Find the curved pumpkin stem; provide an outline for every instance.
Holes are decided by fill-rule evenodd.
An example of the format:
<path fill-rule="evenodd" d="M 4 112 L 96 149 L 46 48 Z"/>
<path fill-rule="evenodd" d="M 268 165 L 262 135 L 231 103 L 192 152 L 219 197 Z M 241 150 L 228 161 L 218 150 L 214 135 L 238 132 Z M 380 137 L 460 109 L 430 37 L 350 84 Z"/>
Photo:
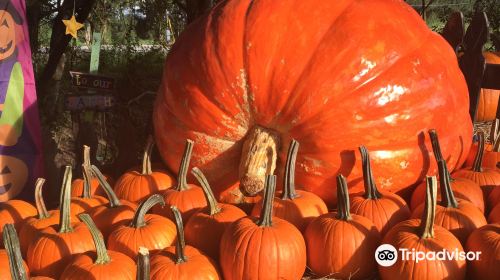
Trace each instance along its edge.
<path fill-rule="evenodd" d="M 367 148 L 363 145 L 359 147 L 359 149 L 362 160 L 362 166 L 364 185 L 365 189 L 365 193 L 364 197 L 367 199 L 380 199 L 382 196 L 378 190 L 375 181 L 373 177 L 372 172 L 369 154 Z"/>
<path fill-rule="evenodd" d="M 478 144 L 478 149 L 473 163 L 472 170 L 476 172 L 481 172 L 482 170 L 482 162 L 483 158 L 485 141 L 484 136 L 484 132 L 480 131 L 477 134 L 479 139 Z"/>
<path fill-rule="evenodd" d="M 82 198 L 89 199 L 91 198 L 91 187 L 92 173 L 90 169 L 91 167 L 90 165 L 82 164 L 83 184 L 83 191 Z"/>
<path fill-rule="evenodd" d="M 11 277 L 14 280 L 28 280 L 28 275 L 23 265 L 23 261 L 21 252 L 20 245 L 17 233 L 13 224 L 6 224 L 3 228 L 3 242 L 8 258 Z"/>
<path fill-rule="evenodd" d="M 257 225 L 264 227 L 268 227 L 272 226 L 272 218 L 273 206 L 274 196 L 276 185 L 276 175 L 267 175 L 266 178 L 264 192 L 264 196 L 263 200 L 261 213 Z"/>
<path fill-rule="evenodd" d="M 490 140 L 492 144 L 494 153 L 495 152 L 499 152 L 500 150 L 500 120 L 496 118 L 492 125 L 491 129 Z"/>
<path fill-rule="evenodd" d="M 454 196 L 453 190 L 452 190 L 450 177 L 448 175 L 448 171 L 446 163 L 443 159 L 438 162 L 438 167 L 441 196 L 442 198 L 442 202 L 443 206 L 450 208 L 457 208 L 458 204 Z"/>
<path fill-rule="evenodd" d="M 437 181 L 435 176 L 426 176 L 426 182 L 427 186 L 426 191 L 425 207 L 424 211 L 419 228 L 420 228 L 420 238 L 434 238 L 434 224 L 436 207 L 437 193 Z"/>
<path fill-rule="evenodd" d="M 184 231 L 182 217 L 180 212 L 176 206 L 172 206 L 170 207 L 173 213 L 175 219 L 174 221 L 176 225 L 177 234 L 176 249 L 176 259 L 177 257 L 176 263 L 178 264 L 183 263 L 188 261 L 188 259 L 186 255 L 185 254 L 185 244 Z"/>
<path fill-rule="evenodd" d="M 42 193 L 43 186 L 46 180 L 43 178 L 39 178 L 36 180 L 35 187 L 35 195 L 34 193 L 35 198 L 35 202 L 38 214 L 38 219 L 40 220 L 45 219 L 50 217 L 50 216 L 47 210 L 43 197 L 43 191 Z"/>
<path fill-rule="evenodd" d="M 187 139 L 184 151 L 179 170 L 176 189 L 178 191 L 188 190 L 187 178 L 187 174 L 189 167 L 190 162 L 194 143 L 191 139 Z"/>
<path fill-rule="evenodd" d="M 100 186 L 102 187 L 106 194 L 108 198 L 109 202 L 109 207 L 112 208 L 118 207 L 122 205 L 118 197 L 104 177 L 102 173 L 96 166 L 92 165 L 91 168 L 92 173 L 94 174 L 99 182 Z"/>
<path fill-rule="evenodd" d="M 108 254 L 104 239 L 101 233 L 98 229 L 91 217 L 85 213 L 79 215 L 80 220 L 87 226 L 92 236 L 95 245 L 97 257 L 93 264 L 99 265 L 108 264 L 111 260 Z"/>
<path fill-rule="evenodd" d="M 152 173 L 151 160 L 152 148 L 153 150 L 154 142 L 153 137 L 150 135 L 147 140 L 146 146 L 144 152 L 143 151 L 142 171 L 142 175 L 148 175 Z"/>
<path fill-rule="evenodd" d="M 337 201 L 338 199 L 337 213 L 336 217 L 337 219 L 347 221 L 352 219 L 350 212 L 350 205 L 349 196 L 346 178 L 341 174 L 340 174 L 336 177 L 337 181 Z"/>
<path fill-rule="evenodd" d="M 90 147 L 86 145 L 83 145 L 83 164 L 89 166 L 91 165 L 90 154 Z"/>
<path fill-rule="evenodd" d="M 298 153 L 299 143 L 294 139 L 292 139 L 288 151 L 286 163 L 285 168 L 284 183 L 283 190 L 281 198 L 283 200 L 292 200 L 298 197 L 298 195 L 295 190 L 295 169 L 297 153 Z"/>
<path fill-rule="evenodd" d="M 221 211 L 221 210 L 218 206 L 217 200 L 216 199 L 211 189 L 207 179 L 206 178 L 203 173 L 199 168 L 195 167 L 191 169 L 191 173 L 195 176 L 203 190 L 206 199 L 209 207 L 209 215 L 211 216 L 215 215 Z"/>
<path fill-rule="evenodd" d="M 140 228 L 146 225 L 145 218 L 146 213 L 154 206 L 158 204 L 162 205 L 160 206 L 165 206 L 165 202 L 162 196 L 158 194 L 154 194 L 140 204 L 135 213 L 131 223 L 131 227 L 138 228 Z"/>
<path fill-rule="evenodd" d="M 140 247 L 139 250 L 137 260 L 137 274 L 136 279 L 139 280 L 150 280 L 150 258 L 149 251 L 148 249 L 144 247 Z"/>
<path fill-rule="evenodd" d="M 70 220 L 71 215 L 70 211 L 71 207 L 70 208 L 71 202 L 71 188 L 72 174 L 72 170 L 71 166 L 66 166 L 64 175 L 63 180 L 61 194 L 60 208 L 59 233 L 64 233 L 73 232 L 73 229 L 71 225 L 71 218 Z"/>

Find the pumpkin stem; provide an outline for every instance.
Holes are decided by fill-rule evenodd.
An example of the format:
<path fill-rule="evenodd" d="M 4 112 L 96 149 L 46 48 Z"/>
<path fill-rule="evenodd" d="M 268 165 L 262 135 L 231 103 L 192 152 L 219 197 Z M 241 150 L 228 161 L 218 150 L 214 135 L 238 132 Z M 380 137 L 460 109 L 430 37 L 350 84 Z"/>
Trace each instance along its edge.
<path fill-rule="evenodd" d="M 82 198 L 89 199 L 91 198 L 91 187 L 92 173 L 90 170 L 91 166 L 90 165 L 82 164 L 83 184 L 83 191 Z"/>
<path fill-rule="evenodd" d="M 299 142 L 292 138 L 288 151 L 285 169 L 284 183 L 283 190 L 281 198 L 283 200 L 293 200 L 299 196 L 295 190 L 295 169 L 296 159 L 298 151 L 299 146 Z"/>
<path fill-rule="evenodd" d="M 499 152 L 500 150 L 500 120 L 496 118 L 492 125 L 491 130 L 490 140 L 492 143 L 494 153 L 495 152 Z"/>
<path fill-rule="evenodd" d="M 441 196 L 442 198 L 442 202 L 443 206 L 450 208 L 458 208 L 458 204 L 454 196 L 453 190 L 452 190 L 450 177 L 449 177 L 446 163 L 443 159 L 438 162 L 438 167 Z"/>
<path fill-rule="evenodd" d="M 28 280 L 28 275 L 23 265 L 23 261 L 18 237 L 17 233 L 13 224 L 6 224 L 3 228 L 3 242 L 8 258 L 9 265 L 11 277 L 14 280 Z"/>
<path fill-rule="evenodd" d="M 352 219 L 350 212 L 350 205 L 349 196 L 346 178 L 341 174 L 340 174 L 336 177 L 337 181 L 337 201 L 338 199 L 337 213 L 336 217 L 337 219 L 347 221 Z"/>
<path fill-rule="evenodd" d="M 248 133 L 243 144 L 242 152 L 239 167 L 239 171 L 240 189 L 243 194 L 253 196 L 264 189 L 266 175 L 273 174 L 276 167 L 279 145 L 279 134 L 272 130 L 258 126 L 251 129 Z"/>
<path fill-rule="evenodd" d="M 437 163 L 441 160 L 445 160 L 443 156 L 442 155 L 441 146 L 440 148 L 439 138 L 436 130 L 434 129 L 430 129 L 428 133 L 430 137 L 433 151 L 434 155 L 435 158 Z M 448 169 L 446 167 L 446 169 L 448 180 L 453 181 L 453 179 L 452 179 Z"/>
<path fill-rule="evenodd" d="M 70 211 L 71 199 L 71 190 L 72 170 L 71 166 L 66 166 L 64 175 L 63 180 L 61 194 L 60 208 L 59 233 L 66 233 L 73 232 L 73 229 L 71 225 L 71 218 L 70 220 L 71 215 Z"/>
<path fill-rule="evenodd" d="M 426 189 L 426 196 L 424 213 L 423 214 L 420 225 L 420 238 L 434 238 L 434 224 L 436 207 L 437 185 L 437 181 L 435 176 L 427 176 L 426 179 L 427 188 Z"/>
<path fill-rule="evenodd" d="M 196 178 L 202 188 L 209 207 L 209 215 L 211 216 L 215 215 L 221 211 L 221 210 L 218 206 L 217 200 L 216 199 L 211 189 L 207 179 L 206 178 L 200 169 L 196 167 L 195 167 L 193 168 L 192 168 L 191 172 Z"/>
<path fill-rule="evenodd" d="M 83 164 L 89 166 L 91 165 L 90 154 L 90 147 L 86 145 L 83 145 Z"/>
<path fill-rule="evenodd" d="M 266 178 L 264 190 L 264 195 L 261 213 L 258 221 L 257 225 L 261 227 L 272 227 L 272 218 L 273 206 L 274 196 L 276 185 L 276 175 L 267 175 Z"/>
<path fill-rule="evenodd" d="M 85 213 L 79 215 L 80 220 L 87 226 L 92 236 L 95 245 L 96 251 L 97 256 L 94 262 L 95 265 L 102 265 L 107 264 L 112 260 L 108 254 L 104 239 L 101 233 L 90 216 Z"/>
<path fill-rule="evenodd" d="M 483 158 L 485 141 L 484 138 L 484 132 L 480 131 L 477 133 L 478 139 L 478 149 L 473 163 L 472 170 L 476 172 L 481 172 L 482 170 L 482 162 Z"/>
<path fill-rule="evenodd" d="M 374 199 L 372 200 L 380 199 L 382 196 L 378 190 L 375 181 L 373 177 L 370 160 L 369 153 L 366 147 L 362 145 L 359 148 L 362 160 L 362 166 L 364 185 L 365 189 L 365 193 L 364 197 L 367 199 Z"/>
<path fill-rule="evenodd" d="M 144 247 L 140 247 L 137 259 L 137 274 L 136 279 L 139 280 L 150 280 L 150 258 L 149 251 L 148 249 Z"/>
<path fill-rule="evenodd" d="M 146 225 L 145 218 L 146 213 L 154 206 L 158 204 L 162 205 L 160 206 L 165 206 L 165 202 L 162 196 L 158 194 L 154 194 L 140 204 L 135 213 L 131 223 L 131 227 L 138 228 L 144 227 Z"/>
<path fill-rule="evenodd" d="M 38 214 L 38 219 L 40 220 L 45 219 L 50 217 L 50 216 L 47 210 L 43 197 L 42 191 L 45 180 L 44 178 L 39 178 L 36 180 L 35 189 L 35 195 L 34 193 L 35 198 L 35 202 Z"/>
<path fill-rule="evenodd" d="M 145 149 L 144 148 L 142 167 L 142 175 L 148 175 L 152 173 L 151 161 L 151 157 L 152 151 L 154 144 L 153 137 L 150 135 L 148 138 Z"/>
<path fill-rule="evenodd" d="M 185 244 L 184 231 L 182 217 L 180 212 L 176 206 L 172 206 L 170 207 L 173 213 L 175 219 L 174 221 L 176 225 L 177 234 L 176 249 L 175 254 L 176 252 L 177 261 L 176 259 L 176 264 L 187 262 L 188 258 L 185 254 Z"/>
<path fill-rule="evenodd" d="M 438 135 L 436 130 L 434 129 L 430 129 L 428 132 L 431 142 L 434 155 L 435 158 L 437 162 L 444 159 L 442 155 L 441 147 L 440 147 Z"/>
<path fill-rule="evenodd" d="M 96 166 L 92 165 L 91 168 L 92 173 L 94 174 L 99 182 L 100 186 L 102 187 L 106 194 L 108 198 L 109 202 L 109 207 L 112 208 L 118 207 L 122 205 L 119 198 L 118 198 L 116 194 L 104 177 L 102 173 Z"/>
<path fill-rule="evenodd" d="M 179 191 L 187 190 L 188 188 L 187 178 L 187 174 L 189 167 L 190 162 L 194 143 L 191 139 L 187 139 L 183 155 L 180 166 L 177 180 L 178 184 L 176 187 L 176 190 Z"/>

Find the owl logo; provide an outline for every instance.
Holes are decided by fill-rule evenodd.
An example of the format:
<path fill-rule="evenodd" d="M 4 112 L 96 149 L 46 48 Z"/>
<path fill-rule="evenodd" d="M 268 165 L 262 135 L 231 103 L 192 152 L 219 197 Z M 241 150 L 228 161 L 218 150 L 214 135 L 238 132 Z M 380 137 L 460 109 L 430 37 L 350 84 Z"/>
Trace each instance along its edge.
<path fill-rule="evenodd" d="M 19 13 L 9 0 L 0 0 L 0 145 L 5 146 L 14 146 L 21 135 L 23 126 L 24 78 L 22 68 L 17 59 L 18 49 L 19 44 L 24 41 L 22 25 L 23 21 Z"/>

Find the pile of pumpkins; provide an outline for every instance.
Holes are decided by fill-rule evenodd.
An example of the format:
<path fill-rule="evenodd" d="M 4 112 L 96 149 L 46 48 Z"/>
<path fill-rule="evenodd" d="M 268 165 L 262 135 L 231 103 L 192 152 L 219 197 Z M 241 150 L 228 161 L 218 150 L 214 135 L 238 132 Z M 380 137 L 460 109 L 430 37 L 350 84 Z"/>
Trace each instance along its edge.
<path fill-rule="evenodd" d="M 428 131 L 439 168 L 438 179 L 430 176 L 416 188 L 409 204 L 396 194 L 378 189 L 371 170 L 369 153 L 366 147 L 359 146 L 363 168 L 364 192 L 350 193 L 344 176 L 337 175 L 337 210 L 329 212 L 323 200 L 313 193 L 295 189 L 295 163 L 300 143 L 292 139 L 288 149 L 282 191 L 276 192 L 276 175 L 267 175 L 263 194 L 248 214 L 235 205 L 218 203 L 205 176 L 197 167 L 189 168 L 194 142 L 187 139 L 177 178 L 162 170 L 153 170 L 150 158 L 154 141 L 149 140 L 144 152 L 142 169 L 133 169 L 122 175 L 111 188 L 111 178 L 102 174 L 89 160 L 89 147 L 84 147 L 83 178 L 72 180 L 72 167 L 66 167 L 61 192 L 59 209 L 47 211 L 42 197 L 43 179 L 37 179 L 35 191 L 35 206 L 21 200 L 13 200 L 0 204 L 0 221 L 4 249 L 0 250 L 0 279 L 292 279 L 301 279 L 306 271 L 314 277 L 330 277 L 338 279 L 464 279 L 466 274 L 474 279 L 497 279 L 500 250 L 500 174 L 498 168 L 500 139 L 498 119 L 492 127 L 491 144 L 485 146 L 484 134 L 479 132 L 470 158 L 462 169 L 450 174 L 442 154 L 436 130 Z M 481 251 L 481 259 L 474 261 L 456 260 L 439 260 L 431 261 L 399 260 L 390 267 L 378 266 L 374 257 L 377 247 L 385 243 L 401 248 L 429 251 Z M 189 184 L 187 178 L 189 169 L 198 182 Z"/>

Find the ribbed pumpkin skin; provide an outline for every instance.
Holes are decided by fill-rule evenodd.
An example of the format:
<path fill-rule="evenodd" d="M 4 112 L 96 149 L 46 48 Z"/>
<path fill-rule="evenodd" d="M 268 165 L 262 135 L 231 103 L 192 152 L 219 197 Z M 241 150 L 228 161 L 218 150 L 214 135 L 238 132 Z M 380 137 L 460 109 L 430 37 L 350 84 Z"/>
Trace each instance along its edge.
<path fill-rule="evenodd" d="M 380 234 L 371 221 L 364 217 L 353 214 L 351 220 L 345 221 L 336 218 L 336 212 L 322 215 L 312 221 L 307 228 L 304 236 L 306 241 L 308 267 L 312 270 L 319 276 L 327 276 L 333 273 L 340 279 L 347 279 L 351 274 L 353 279 L 364 279 L 373 276 L 376 270 L 376 266 L 375 259 L 367 256 L 373 256 L 378 245 L 380 245 Z M 344 240 L 353 240 L 346 244 Z M 325 252 L 330 252 L 327 257 Z M 335 252 L 342 252 L 340 255 Z"/>
<path fill-rule="evenodd" d="M 25 218 L 37 215 L 37 211 L 36 208 L 27 202 L 19 200 L 11 200 L 6 202 L 0 203 L 0 236 L 2 236 L 3 232 L 3 228 L 5 224 L 14 224 L 16 231 L 19 231 L 22 225 L 22 222 Z M 0 238 L 0 248 L 3 248 L 3 242 Z"/>
<path fill-rule="evenodd" d="M 207 213 L 207 209 L 200 210 L 191 216 L 184 229 L 185 235 L 186 243 L 191 245 L 201 250 L 210 257 L 215 260 L 219 260 L 219 249 L 220 241 L 225 230 L 231 223 L 241 218 L 246 216 L 245 212 L 237 207 L 232 205 L 219 203 L 218 205 L 220 212 L 212 216 Z"/>
<path fill-rule="evenodd" d="M 480 122 L 485 121 L 491 121 L 495 120 L 500 92 L 500 90 L 485 89 L 481 89 L 479 97 L 478 105 L 476 113 L 476 121 Z M 483 55 L 487 63 L 494 64 L 500 64 L 500 52 L 484 52 Z"/>
<path fill-rule="evenodd" d="M 440 251 L 444 249 L 450 252 L 456 249 L 463 252 L 463 247 L 453 234 L 438 225 L 434 225 L 434 238 L 420 238 L 419 231 L 420 219 L 412 219 L 400 223 L 391 229 L 383 239 L 382 244 L 391 244 L 397 249 L 401 248 L 414 249 L 425 252 L 432 251 Z M 437 260 L 431 261 L 419 261 L 417 265 L 414 261 L 406 260 L 404 264 L 401 257 L 398 254 L 398 260 L 393 266 L 385 267 L 379 266 L 380 277 L 384 280 L 392 279 L 396 280 L 405 279 L 424 280 L 453 279 L 459 280 L 465 278 L 466 268 L 466 261 L 455 260 L 449 261 L 446 260 L 442 261 Z"/>
<path fill-rule="evenodd" d="M 9 259 L 5 250 L 0 250 L 0 279 L 3 280 L 12 280 L 11 275 L 9 267 Z M 29 276 L 29 269 L 25 262 L 23 260 L 23 265 Z"/>
<path fill-rule="evenodd" d="M 498 279 L 499 274 L 498 273 L 500 265 L 500 224 L 490 224 L 478 229 L 471 234 L 467 242 L 466 250 L 471 251 L 478 251 L 482 252 L 478 261 L 470 261 L 468 267 L 468 273 L 472 279 L 480 279 L 489 280 Z"/>
<path fill-rule="evenodd" d="M 366 199 L 362 196 L 351 196 L 351 210 L 352 214 L 360 215 L 369 219 L 381 234 L 383 237 L 387 231 L 398 223 L 409 218 L 411 213 L 405 201 L 400 197 L 389 192 L 381 191 L 382 197 L 378 199 Z"/>
<path fill-rule="evenodd" d="M 458 200 L 458 208 L 447 208 L 437 204 L 436 209 L 435 220 L 434 224 L 443 227 L 452 233 L 459 240 L 461 244 L 465 246 L 468 237 L 474 230 L 488 223 L 487 222 L 482 212 L 470 202 L 463 200 Z M 417 219 L 422 216 L 424 209 L 424 202 L 412 212 L 412 219 Z"/>
<path fill-rule="evenodd" d="M 335 174 L 348 174 L 350 183 L 362 176 L 361 165 L 350 152 L 363 143 L 372 151 L 373 171 L 378 175 L 376 184 L 382 189 L 398 192 L 423 179 L 436 166 L 428 159 L 429 141 L 417 136 L 432 127 L 439 131 L 443 152 L 452 169 L 461 166 L 468 152 L 472 137 L 472 125 L 468 112 L 468 90 L 453 50 L 440 35 L 432 33 L 416 12 L 403 1 L 395 0 L 358 1 L 248 0 L 223 1 L 210 12 L 189 26 L 176 42 L 167 59 L 162 83 L 153 114 L 156 142 L 163 159 L 174 172 L 178 170 L 178 163 L 186 137 L 196 142 L 191 164 L 201 168 L 213 186 L 216 195 L 220 195 L 238 180 L 238 169 L 244 137 L 248 131 L 257 125 L 274 130 L 285 144 L 292 138 L 301 143 L 301 150 L 297 159 L 296 184 L 320 196 L 329 205 L 335 204 Z M 281 174 L 284 167 L 278 163 L 276 174 Z M 285 158 L 286 149 L 280 149 L 279 158 Z"/>
<path fill-rule="evenodd" d="M 110 202 L 104 197 L 95 195 L 91 195 L 93 196 L 91 198 L 73 197 L 72 196 L 71 203 L 71 214 L 75 216 L 76 216 L 82 213 L 87 213 L 94 209 L 95 208 L 106 204 Z"/>
<path fill-rule="evenodd" d="M 221 278 L 214 262 L 208 257 L 204 255 L 197 249 L 188 245 L 185 248 L 185 254 L 188 260 L 185 262 L 180 264 L 176 264 L 175 246 L 167 248 L 156 254 L 151 257 L 151 268 L 150 275 L 151 279 L 172 280 L 217 280 Z"/>
<path fill-rule="evenodd" d="M 119 198 L 138 203 L 150 196 L 150 195 L 158 193 L 172 187 L 175 182 L 175 179 L 165 171 L 154 171 L 150 174 L 141 174 L 141 172 L 136 170 L 132 170 L 126 172 L 119 178 L 114 187 L 114 191 Z"/>
<path fill-rule="evenodd" d="M 278 198 L 282 195 L 279 192 L 276 196 L 273 203 L 273 215 L 289 222 L 296 226 L 301 232 L 305 232 L 306 227 L 310 223 L 312 219 L 328 212 L 326 204 L 316 195 L 312 193 L 299 190 L 295 192 L 300 196 L 292 200 L 285 200 Z M 254 206 L 252 210 L 251 215 L 255 217 L 259 217 L 262 206 L 262 198 Z"/>
<path fill-rule="evenodd" d="M 170 220 L 174 220 L 173 214 L 168 207 L 174 205 L 178 208 L 181 213 L 183 222 L 187 223 L 190 217 L 196 212 L 201 209 L 205 208 L 207 204 L 202 188 L 196 185 L 192 184 L 188 184 L 188 189 L 180 191 L 173 188 L 167 190 L 162 193 L 166 206 L 164 207 L 157 206 L 153 207 L 153 213 L 169 218 Z"/>
<path fill-rule="evenodd" d="M 489 214 L 488 218 L 488 222 L 492 224 L 495 223 L 500 223 L 500 204 L 498 204 L 494 207 L 493 207 Z"/>
<path fill-rule="evenodd" d="M 132 227 L 127 223 L 116 228 L 108 237 L 108 249 L 126 254 L 128 256 L 133 259 L 136 259 L 140 247 L 144 247 L 153 252 L 167 247 L 172 245 L 176 237 L 176 231 L 174 223 L 166 218 L 153 214 L 146 214 L 145 219 L 146 225 L 139 228 Z"/>
<path fill-rule="evenodd" d="M 120 200 L 121 205 L 113 208 L 109 207 L 106 205 L 97 206 L 97 207 L 89 211 L 89 214 L 92 218 L 103 235 L 106 241 L 109 235 L 109 234 L 119 226 L 127 223 L 132 219 L 137 208 L 137 206 L 135 203 L 124 200 Z"/>
<path fill-rule="evenodd" d="M 126 280 L 136 280 L 136 265 L 134 261 L 122 253 L 112 251 L 108 251 L 109 256 L 111 259 L 110 263 L 103 265 L 95 265 L 94 261 L 96 258 L 96 252 L 89 252 L 76 256 L 69 266 L 65 268 L 63 273 L 59 279 L 62 280 L 111 280 L 115 279 Z"/>
<path fill-rule="evenodd" d="M 480 211 L 484 213 L 485 208 L 485 204 L 482 191 L 478 184 L 470 179 L 460 178 L 454 178 L 457 176 L 452 176 L 454 177 L 451 183 L 454 194 L 456 198 L 466 200 L 472 202 Z M 412 210 L 415 210 L 420 204 L 424 203 L 425 199 L 426 184 L 423 182 L 416 187 L 412 195 L 410 205 Z M 437 198 L 438 204 L 441 200 L 441 195 L 440 186 L 438 186 L 437 194 Z"/>
<path fill-rule="evenodd" d="M 58 225 L 51 226 L 41 230 L 39 239 L 29 245 L 27 256 L 27 262 L 32 274 L 59 278 L 67 264 L 69 263 L 74 255 L 85 252 L 95 250 L 95 248 L 89 229 L 82 223 L 73 224 L 74 231 L 69 233 L 58 233 Z"/>
<path fill-rule="evenodd" d="M 453 177 L 459 177 L 471 180 L 479 184 L 483 193 L 483 198 L 486 202 L 491 191 L 495 188 L 500 186 L 500 173 L 493 169 L 483 168 L 482 172 L 476 172 L 472 170 L 468 169 L 461 169 L 453 173 Z"/>
<path fill-rule="evenodd" d="M 500 187 L 495 187 L 490 193 L 488 197 L 488 202 L 487 200 L 488 207 L 490 210 L 494 208 L 496 205 L 500 204 Z"/>
<path fill-rule="evenodd" d="M 273 217 L 272 226 L 267 227 L 265 226 L 261 227 L 256 224 L 254 218 L 244 217 L 230 225 L 226 230 L 221 240 L 220 249 L 220 262 L 222 269 L 224 280 L 264 280 L 287 279 L 300 279 L 303 275 L 306 264 L 306 250 L 304 240 L 300 232 L 290 223 L 279 218 Z"/>

